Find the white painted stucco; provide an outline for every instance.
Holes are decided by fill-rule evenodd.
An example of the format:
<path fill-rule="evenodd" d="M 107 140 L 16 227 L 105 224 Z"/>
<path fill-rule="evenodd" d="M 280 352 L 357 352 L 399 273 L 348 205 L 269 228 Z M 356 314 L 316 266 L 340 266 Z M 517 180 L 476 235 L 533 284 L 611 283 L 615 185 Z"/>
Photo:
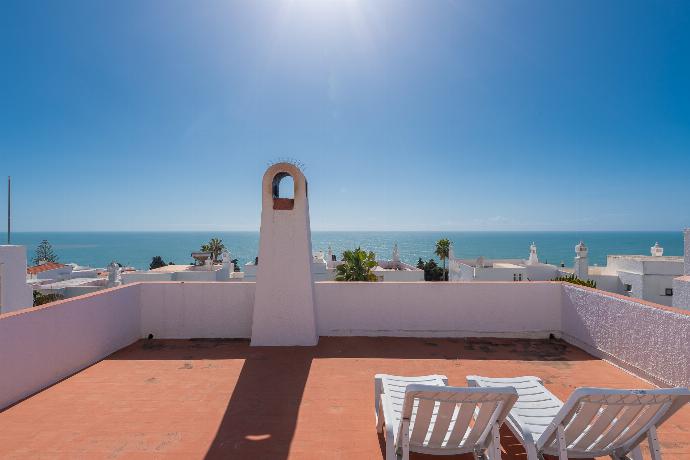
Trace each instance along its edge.
<path fill-rule="evenodd" d="M 684 277 L 679 277 L 674 279 L 673 284 L 674 293 L 673 300 L 673 307 L 690 310 L 690 228 L 684 230 Z"/>
<path fill-rule="evenodd" d="M 684 229 L 684 275 L 690 276 L 690 228 Z"/>
<path fill-rule="evenodd" d="M 312 266 L 312 254 L 308 199 L 306 179 L 297 166 L 287 163 L 278 163 L 268 168 L 262 180 L 262 209 L 255 299 L 252 326 L 252 345 L 263 346 L 298 345 L 313 345 L 317 343 Z M 292 177 L 294 185 L 294 197 L 291 202 L 283 198 L 274 197 L 280 177 L 288 175 Z"/>
<path fill-rule="evenodd" d="M 674 307 L 686 310 L 690 310 L 690 276 L 685 276 L 674 279 L 673 286 L 674 291 L 673 302 Z"/>
<path fill-rule="evenodd" d="M 604 357 L 658 383 L 690 386 L 690 314 L 616 295 L 563 283 L 542 282 L 504 283 L 485 282 L 465 283 L 371 283 L 321 282 L 314 285 L 318 335 L 446 337 L 482 336 L 515 337 L 545 337 L 553 333 L 595 355 Z M 251 336 L 256 282 L 218 283 L 165 282 L 132 284 L 0 316 L 0 409 L 88 366 L 138 339 L 153 334 L 155 338 L 247 338 Z"/>
<path fill-rule="evenodd" d="M 528 337 L 548 337 L 549 333 L 559 331 L 560 324 L 560 283 L 435 283 L 423 282 L 411 283 L 323 282 L 315 285 L 318 327 L 319 336 L 401 336 L 436 337 L 493 336 Z"/>
<path fill-rule="evenodd" d="M 31 287 L 27 285 L 26 280 L 27 266 L 26 247 L 18 245 L 0 245 L 0 313 L 6 313 L 33 306 L 33 297 Z"/>
<path fill-rule="evenodd" d="M 141 336 L 146 337 L 150 334 L 157 338 L 251 338 L 252 320 L 252 313 L 254 301 L 255 283 L 247 282 L 220 283 L 216 282 L 191 282 L 172 283 L 142 283 L 140 296 L 141 314 Z"/>
<path fill-rule="evenodd" d="M 38 307 L 19 311 L 0 316 L 0 409 L 40 390 L 94 363 L 108 355 L 132 343 L 141 337 L 140 323 L 139 285 L 130 285 Z"/>
<path fill-rule="evenodd" d="M 562 321 L 562 334 L 565 339 L 593 354 L 612 359 L 627 368 L 631 368 L 653 380 L 669 384 L 690 386 L 690 315 L 595 290 L 563 284 Z"/>

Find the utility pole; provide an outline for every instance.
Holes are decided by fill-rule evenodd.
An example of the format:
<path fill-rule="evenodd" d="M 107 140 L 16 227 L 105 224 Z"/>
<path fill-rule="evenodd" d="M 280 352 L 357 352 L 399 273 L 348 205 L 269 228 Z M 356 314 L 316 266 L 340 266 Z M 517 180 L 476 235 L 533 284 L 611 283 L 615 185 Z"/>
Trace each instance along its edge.
<path fill-rule="evenodd" d="M 8 176 L 8 183 L 7 206 L 7 244 L 10 245 L 11 243 L 11 176 Z"/>

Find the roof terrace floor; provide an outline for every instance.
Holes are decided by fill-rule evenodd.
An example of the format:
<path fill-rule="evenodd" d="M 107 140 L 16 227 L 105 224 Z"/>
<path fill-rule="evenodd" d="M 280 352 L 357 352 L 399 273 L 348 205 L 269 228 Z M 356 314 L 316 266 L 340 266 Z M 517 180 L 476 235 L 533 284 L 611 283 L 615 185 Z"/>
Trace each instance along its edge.
<path fill-rule="evenodd" d="M 497 376 L 535 375 L 543 378 L 546 386 L 564 401 L 576 387 L 593 386 L 624 388 L 650 388 L 651 384 L 559 340 L 361 338 L 322 338 L 317 347 L 253 348 L 245 341 L 219 340 L 142 340 L 0 413 L 0 458 L 44 458 L 317 459 L 383 459 L 385 443 L 375 430 L 373 408 L 373 377 L 376 372 L 405 375 L 447 374 L 451 385 L 465 385 L 466 374 Z M 659 433 L 665 459 L 690 459 L 690 407 L 686 407 L 666 423 Z M 525 453 L 506 428 L 501 432 L 504 458 L 525 459 Z M 418 460 L 431 457 L 412 455 Z"/>

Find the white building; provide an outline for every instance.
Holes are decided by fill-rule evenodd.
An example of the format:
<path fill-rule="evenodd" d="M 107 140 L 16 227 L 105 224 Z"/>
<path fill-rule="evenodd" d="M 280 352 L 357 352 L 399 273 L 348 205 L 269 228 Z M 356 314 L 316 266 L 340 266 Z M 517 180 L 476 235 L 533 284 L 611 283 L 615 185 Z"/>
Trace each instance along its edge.
<path fill-rule="evenodd" d="M 583 242 L 576 246 L 576 256 L 573 270 L 561 269 L 565 273 L 575 273 L 579 279 L 592 280 L 597 283 L 597 288 L 607 291 L 621 294 L 669 306 L 673 304 L 674 291 L 673 286 L 673 280 L 683 274 L 683 258 L 679 256 L 664 256 L 662 247 L 657 243 L 650 248 L 650 255 L 608 255 L 606 267 L 588 266 L 587 249 Z"/>
<path fill-rule="evenodd" d="M 26 271 L 27 280 L 44 280 L 59 281 L 69 279 L 72 277 L 72 272 L 74 269 L 74 265 L 65 264 L 54 262 L 44 262 L 37 265 L 28 267 Z"/>
<path fill-rule="evenodd" d="M 120 274 L 122 284 L 128 284 L 136 282 L 151 281 L 228 281 L 241 279 L 241 274 L 234 272 L 234 265 L 231 261 L 229 252 L 224 251 L 222 255 L 222 264 L 213 264 L 209 254 L 205 253 L 192 253 L 192 257 L 200 261 L 202 265 L 166 265 L 152 270 L 134 271 L 125 271 Z"/>
<path fill-rule="evenodd" d="M 107 279 L 104 276 L 105 269 L 101 268 L 86 267 L 73 263 L 65 264 L 54 262 L 45 262 L 38 265 L 30 267 L 26 270 L 26 281 L 32 289 L 46 295 L 55 294 L 63 298 L 68 298 L 97 291 L 108 287 Z"/>
<path fill-rule="evenodd" d="M 482 257 L 475 259 L 455 259 L 452 247 L 449 256 L 449 281 L 542 281 L 551 280 L 558 276 L 559 270 L 556 266 L 539 262 L 536 243 L 532 243 L 528 259 L 486 259 Z"/>
<path fill-rule="evenodd" d="M 311 268 L 314 281 L 333 281 L 335 278 L 335 267 L 337 263 L 329 265 L 322 251 L 317 251 L 312 254 L 312 259 Z M 242 277 L 244 281 L 256 281 L 256 277 L 258 269 L 258 256 L 254 261 L 250 261 L 243 266 Z"/>
<path fill-rule="evenodd" d="M 684 264 L 683 275 L 673 280 L 673 307 L 690 310 L 690 228 L 684 230 Z"/>
<path fill-rule="evenodd" d="M 17 245 L 0 245 L 0 314 L 15 311 L 33 306 L 33 301 L 32 290 L 26 283 L 27 264 L 26 251 L 26 247 Z"/>
<path fill-rule="evenodd" d="M 395 243 L 393 248 L 391 260 L 377 260 L 377 265 L 371 270 L 376 276 L 378 281 L 385 282 L 407 282 L 424 281 L 424 270 L 420 269 L 416 267 L 401 261 L 397 243 Z"/>

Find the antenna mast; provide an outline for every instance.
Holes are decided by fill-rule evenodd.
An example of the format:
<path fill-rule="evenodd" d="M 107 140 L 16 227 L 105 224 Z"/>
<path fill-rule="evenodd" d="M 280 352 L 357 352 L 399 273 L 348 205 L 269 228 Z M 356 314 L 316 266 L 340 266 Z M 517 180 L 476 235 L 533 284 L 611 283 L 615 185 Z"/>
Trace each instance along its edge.
<path fill-rule="evenodd" d="M 8 176 L 8 180 L 7 209 L 7 244 L 10 245 L 11 243 L 11 176 Z"/>

